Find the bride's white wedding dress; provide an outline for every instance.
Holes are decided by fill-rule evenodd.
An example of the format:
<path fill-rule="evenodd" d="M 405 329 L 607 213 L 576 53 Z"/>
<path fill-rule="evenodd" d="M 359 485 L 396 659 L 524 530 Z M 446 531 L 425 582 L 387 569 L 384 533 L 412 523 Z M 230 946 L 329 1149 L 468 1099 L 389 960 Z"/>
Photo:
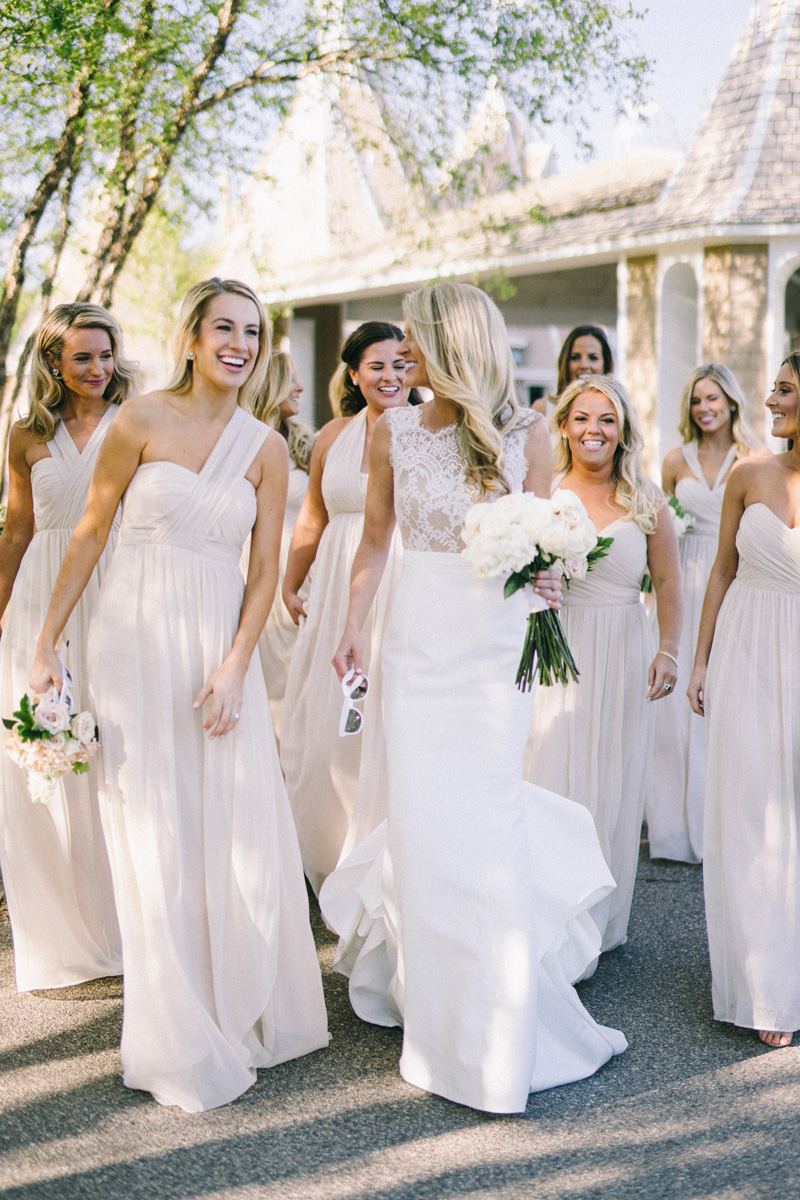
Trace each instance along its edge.
<path fill-rule="evenodd" d="M 529 1092 L 585 1078 L 627 1045 L 621 1033 L 595 1024 L 571 985 L 596 959 L 601 939 L 586 910 L 613 887 L 589 813 L 580 805 L 522 782 L 522 757 L 530 725 L 533 695 L 518 692 L 514 683 L 528 611 L 521 593 L 504 601 L 502 581 L 478 581 L 462 556 L 461 525 L 474 497 L 467 485 L 453 427 L 430 433 L 420 422 L 421 407 L 388 411 L 396 511 L 404 548 L 403 569 L 384 641 L 384 707 L 389 775 L 388 818 L 329 876 L 320 893 L 322 912 L 339 935 L 338 968 L 349 976 L 353 1009 L 366 1021 L 405 1027 L 400 1073 L 410 1083 L 470 1107 L 503 1114 L 524 1111 Z M 507 478 L 520 491 L 526 471 L 524 426 L 507 437 Z"/>
<path fill-rule="evenodd" d="M 25 773 L 0 750 L 0 858 L 13 933 L 17 988 L 22 991 L 66 987 L 96 977 L 119 974 L 122 969 L 120 940 L 108 860 L 98 804 L 98 773 L 94 761 L 88 774 L 63 776 L 48 804 L 33 804 L 28 793 Z M 5 617 L 0 645 L 0 716 L 10 718 L 28 687 L 37 643 L 67 546 L 85 507 L 91 475 L 100 448 L 117 408 L 110 404 L 81 453 L 61 420 L 48 444 L 49 456 L 35 462 L 31 474 L 36 531 L 22 560 Z M 116 516 L 106 547 L 64 630 L 67 661 L 76 681 L 75 706 L 82 708 L 89 706 L 86 660 L 89 621 L 116 542 L 119 520 Z"/>
<path fill-rule="evenodd" d="M 244 589 L 239 564 L 243 542 L 256 517 L 256 495 L 245 474 L 267 436 L 280 436 L 237 408 L 199 474 L 167 460 L 140 465 L 126 491 L 118 547 L 103 587 L 90 635 L 91 684 L 99 724 L 104 776 L 104 816 L 123 942 L 125 989 L 121 1052 L 126 1086 L 149 1090 L 158 1101 L 194 1112 L 226 1104 L 251 1086 L 258 1067 L 267 1067 L 327 1045 L 326 1017 L 297 840 L 277 757 L 263 672 L 255 653 L 246 674 L 240 722 L 230 735 L 212 740 L 201 728 L 207 708 L 193 710 L 193 698 L 227 654 L 237 631 Z"/>

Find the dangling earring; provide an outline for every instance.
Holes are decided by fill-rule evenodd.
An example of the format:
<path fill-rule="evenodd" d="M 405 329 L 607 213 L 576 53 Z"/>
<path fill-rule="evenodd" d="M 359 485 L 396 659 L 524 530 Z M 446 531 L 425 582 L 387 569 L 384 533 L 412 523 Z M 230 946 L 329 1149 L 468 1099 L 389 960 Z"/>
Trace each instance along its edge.
<path fill-rule="evenodd" d="M 51 371 L 53 377 L 58 378 L 60 377 L 60 373 L 58 369 L 56 368 L 52 368 Z"/>
<path fill-rule="evenodd" d="M 192 364 L 195 360 L 195 353 L 190 351 L 187 355 L 187 361 Z"/>

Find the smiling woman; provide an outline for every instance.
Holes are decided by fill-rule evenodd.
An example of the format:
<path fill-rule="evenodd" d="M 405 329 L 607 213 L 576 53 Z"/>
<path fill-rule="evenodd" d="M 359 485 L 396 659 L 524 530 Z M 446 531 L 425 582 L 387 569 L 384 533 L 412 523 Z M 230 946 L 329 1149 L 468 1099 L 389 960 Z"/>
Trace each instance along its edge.
<path fill-rule="evenodd" d="M 715 1019 L 759 1031 L 760 1040 L 773 1047 L 788 1046 L 800 1024 L 800 931 L 796 917 L 800 900 L 800 778 L 800 654 L 796 635 L 800 616 L 800 428 L 800 354 L 794 352 L 783 362 L 766 405 L 772 417 L 774 436 L 790 440 L 790 450 L 772 457 L 747 457 L 733 466 L 723 500 L 718 549 L 703 607 L 694 666 L 688 689 L 692 709 L 706 719 L 708 753 L 705 809 L 704 878 Z"/>
<path fill-rule="evenodd" d="M 592 914 L 603 935 L 603 951 L 625 942 L 635 879 L 654 718 L 651 701 L 673 703 L 681 609 L 677 540 L 663 494 L 640 473 L 641 436 L 633 406 L 624 388 L 610 376 L 590 376 L 570 384 L 558 400 L 552 423 L 557 433 L 556 484 L 577 493 L 599 533 L 614 539 L 609 552 L 583 580 L 573 580 L 564 596 L 563 625 L 580 674 L 579 682 L 539 691 L 526 759 L 526 778 L 585 805 L 592 813 L 605 857 L 618 889 L 594 908 Z M 660 639 L 657 654 L 639 594 L 642 577 L 649 568 L 658 599 Z"/>
<path fill-rule="evenodd" d="M 337 733 L 342 694 L 331 664 L 347 608 L 351 567 L 363 526 L 369 449 L 375 424 L 384 411 L 407 404 L 406 362 L 398 352 L 403 335 L 398 327 L 386 322 L 366 322 L 350 335 L 342 349 L 343 417 L 328 423 L 319 433 L 312 456 L 309 485 L 293 534 L 283 589 L 284 602 L 296 622 L 305 617 L 289 669 L 284 704 L 281 756 L 307 877 L 317 892 L 344 850 L 353 847 L 383 819 L 385 798 L 383 729 L 381 720 L 380 649 L 383 628 L 400 564 L 400 539 L 393 539 L 390 562 L 367 623 L 365 669 L 370 677 L 370 689 L 364 710 L 363 734 L 341 740 Z M 313 562 L 314 573 L 306 609 L 299 592 Z"/>
<path fill-rule="evenodd" d="M 260 301 L 245 284 L 213 279 L 190 290 L 179 316 L 176 371 L 168 389 L 128 401 L 99 455 L 85 512 L 67 551 L 40 641 L 31 681 L 36 691 L 61 678 L 54 644 L 89 575 L 123 491 L 126 497 L 118 547 L 102 591 L 90 638 L 90 670 L 103 754 L 103 809 L 125 960 L 125 1005 L 121 1052 L 126 1086 L 150 1090 L 159 1102 L 198 1112 L 232 1101 L 254 1082 L 257 1070 L 327 1045 L 326 1018 L 294 827 L 277 759 L 263 674 L 252 654 L 274 595 L 289 460 L 284 439 L 243 409 L 264 384 L 270 333 Z M 246 534 L 252 541 L 246 585 L 238 566 Z"/>
<path fill-rule="evenodd" d="M 74 528 L 84 509 L 93 465 L 119 405 L 133 388 L 136 373 L 123 356 L 121 329 L 110 313 L 92 304 L 57 305 L 36 333 L 29 384 L 29 413 L 12 428 L 9 449 L 9 500 L 7 517 L 0 541 L 0 611 L 6 611 L 0 653 L 0 716 L 10 717 L 27 688 L 38 636 L 56 576 Z M 31 804 L 23 772 L 2 753 L 0 757 L 0 860 L 14 935 L 16 980 L 19 990 L 61 987 L 121 971 L 121 950 L 108 861 L 102 836 L 96 771 L 63 777 L 47 805 Z M 76 682 L 74 701 L 80 709 L 88 707 L 87 629 L 117 537 L 119 517 L 113 512 L 106 550 L 98 558 L 82 596 L 65 629 L 66 657 Z"/>

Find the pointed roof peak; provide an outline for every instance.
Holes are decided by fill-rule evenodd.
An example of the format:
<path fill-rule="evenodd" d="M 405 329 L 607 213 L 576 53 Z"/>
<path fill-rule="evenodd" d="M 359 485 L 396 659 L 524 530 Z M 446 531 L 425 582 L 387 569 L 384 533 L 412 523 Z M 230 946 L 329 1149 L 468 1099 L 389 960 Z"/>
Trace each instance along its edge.
<path fill-rule="evenodd" d="M 799 219 L 796 178 L 800 165 L 800 0 L 756 0 L 744 33 L 681 168 L 676 173 L 662 198 L 661 217 L 673 225 L 771 223 Z"/>

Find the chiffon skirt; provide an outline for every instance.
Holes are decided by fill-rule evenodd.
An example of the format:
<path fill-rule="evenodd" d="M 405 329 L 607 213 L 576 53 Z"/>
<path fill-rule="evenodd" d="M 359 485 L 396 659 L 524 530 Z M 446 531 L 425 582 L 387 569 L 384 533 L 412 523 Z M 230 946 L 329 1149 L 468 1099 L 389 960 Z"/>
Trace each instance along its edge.
<path fill-rule="evenodd" d="M 277 757 L 263 675 L 254 655 L 245 678 L 241 718 L 233 733 L 211 740 L 201 728 L 209 704 L 195 711 L 192 699 L 225 657 L 235 636 L 244 586 L 235 553 L 231 562 L 176 546 L 145 542 L 119 546 L 105 583 L 91 631 L 92 688 L 100 728 L 105 792 L 104 816 L 125 954 L 124 1011 L 121 1051 L 126 1086 L 149 1090 L 158 1101 L 196 1112 L 228 1103 L 250 1086 L 259 1067 L 268 1067 L 327 1045 L 326 1016 L 296 836 Z"/>
<path fill-rule="evenodd" d="M 760 588 L 734 581 L 726 595 L 717 623 L 707 677 L 705 707 L 708 730 L 708 767 L 704 838 L 704 888 L 712 974 L 712 998 L 715 1018 L 747 1028 L 788 1031 L 800 1030 L 800 655 L 797 650 L 797 633 L 800 626 L 800 595 L 778 590 L 779 582 L 766 578 Z"/>
<path fill-rule="evenodd" d="M 686 694 L 692 667 L 706 588 L 717 550 L 717 538 L 690 533 L 679 540 L 684 614 L 679 653 L 678 678 L 671 696 L 654 705 L 655 726 L 652 765 L 647 788 L 645 808 L 651 857 L 698 864 L 703 858 L 703 816 L 706 768 L 706 732 L 704 718 L 692 712 Z M 652 629 L 657 637 L 656 611 L 654 605 Z"/>
<path fill-rule="evenodd" d="M 626 1045 L 622 1034 L 594 1023 L 570 983 L 593 969 L 601 939 L 586 911 L 613 888 L 589 813 L 579 805 L 523 783 L 520 765 L 531 718 L 532 696 L 519 693 L 513 684 L 528 615 L 521 595 L 504 601 L 501 582 L 478 581 L 460 555 L 407 552 L 384 644 L 384 707 L 389 775 L 389 817 L 338 868 L 321 889 L 323 914 L 340 935 L 338 968 L 351 976 L 350 992 L 355 1011 L 368 1021 L 405 1026 L 400 1072 L 408 1082 L 470 1107 L 500 1113 L 523 1112 L 529 1092 L 585 1078 Z"/>
<path fill-rule="evenodd" d="M 94 978 L 122 973 L 121 947 L 110 870 L 98 803 L 98 770 L 94 759 L 88 774 L 64 776 L 48 804 L 32 804 L 27 788 L 25 773 L 0 750 L 0 859 L 13 932 L 16 980 L 19 991 L 65 987 Z M 71 529 L 39 530 L 23 558 L 5 618 L 0 646 L 0 717 L 11 717 L 28 687 L 37 642 L 52 595 L 53 586 L 71 537 Z M 86 653 L 90 615 L 97 602 L 100 578 L 112 555 L 107 549 L 65 627 L 66 658 L 76 680 L 75 707 L 84 709 L 88 704 Z"/>
<path fill-rule="evenodd" d="M 580 674 L 579 682 L 538 689 L 530 741 L 525 757 L 525 778 L 582 803 L 592 814 L 605 858 L 617 886 L 592 912 L 603 934 L 603 951 L 609 950 L 625 941 L 636 876 L 644 803 L 652 746 L 654 705 L 646 702 L 647 672 L 655 652 L 644 608 L 636 598 L 633 603 L 566 605 L 560 616 Z M 658 704 L 671 704 L 675 697 L 659 700 Z"/>

